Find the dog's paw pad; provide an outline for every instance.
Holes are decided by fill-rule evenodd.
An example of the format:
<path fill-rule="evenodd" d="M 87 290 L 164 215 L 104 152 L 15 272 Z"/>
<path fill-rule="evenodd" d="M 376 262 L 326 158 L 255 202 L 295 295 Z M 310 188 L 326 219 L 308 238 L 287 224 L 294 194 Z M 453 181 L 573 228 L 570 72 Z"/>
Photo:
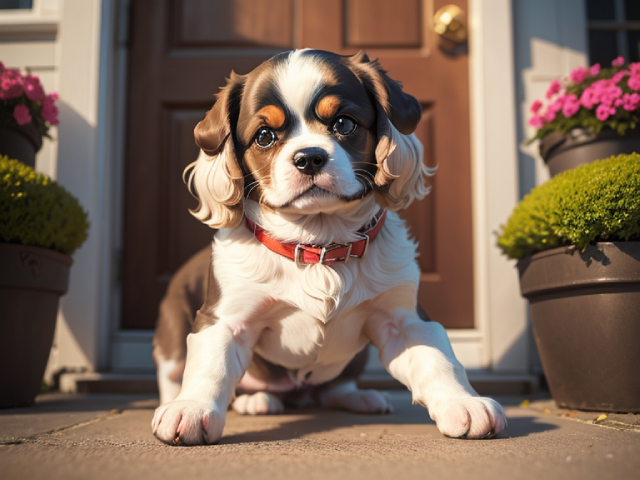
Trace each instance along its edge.
<path fill-rule="evenodd" d="M 215 411 L 211 411 L 207 406 L 193 401 L 178 400 L 162 405 L 156 411 L 152 423 L 152 429 L 155 436 L 165 443 L 173 445 L 198 445 L 215 443 L 221 436 L 224 425 L 224 416 Z"/>
<path fill-rule="evenodd" d="M 281 400 L 275 396 L 267 392 L 258 392 L 254 394 L 244 394 L 237 397 L 232 406 L 233 410 L 240 414 L 257 415 L 284 413 L 284 406 Z"/>
<path fill-rule="evenodd" d="M 490 438 L 506 428 L 507 421 L 502 407 L 492 399 L 483 397 L 470 397 L 461 399 L 454 399 L 442 402 L 430 412 L 431 418 L 436 421 L 438 428 L 444 435 L 455 438 L 481 439 Z"/>

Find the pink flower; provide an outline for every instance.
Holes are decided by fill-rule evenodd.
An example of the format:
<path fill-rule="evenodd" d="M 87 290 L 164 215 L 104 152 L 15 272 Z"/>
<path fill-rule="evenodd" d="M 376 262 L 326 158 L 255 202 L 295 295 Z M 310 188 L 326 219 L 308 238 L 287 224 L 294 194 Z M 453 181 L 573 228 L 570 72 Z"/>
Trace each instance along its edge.
<path fill-rule="evenodd" d="M 611 65 L 614 67 L 618 67 L 624 65 L 625 62 L 624 57 L 620 56 L 617 57 L 617 58 L 612 61 Z"/>
<path fill-rule="evenodd" d="M 570 76 L 571 81 L 572 81 L 576 83 L 581 83 L 586 78 L 587 74 L 587 69 L 584 67 L 576 67 L 575 69 L 571 71 Z"/>
<path fill-rule="evenodd" d="M 593 77 L 597 76 L 600 72 L 601 68 L 600 64 L 595 64 L 589 68 L 589 74 Z"/>
<path fill-rule="evenodd" d="M 604 121 L 608 119 L 609 117 L 610 116 L 615 114 L 616 113 L 616 109 L 612 107 L 602 104 L 597 107 L 596 112 L 596 116 L 600 121 Z"/>
<path fill-rule="evenodd" d="M 556 112 L 550 105 L 549 107 L 546 111 L 543 116 L 544 122 L 548 123 L 554 120 L 556 116 Z"/>
<path fill-rule="evenodd" d="M 539 129 L 543 127 L 544 126 L 544 122 L 543 118 L 539 115 L 538 114 L 534 114 L 530 119 L 528 123 L 532 126 Z"/>
<path fill-rule="evenodd" d="M 572 94 L 567 96 L 564 102 L 562 109 L 563 115 L 568 118 L 576 114 L 580 108 L 580 103 L 578 100 L 576 95 Z"/>
<path fill-rule="evenodd" d="M 635 76 L 640 75 L 640 62 L 638 62 L 630 64 L 630 70 L 631 74 Z"/>
<path fill-rule="evenodd" d="M 602 89 L 600 95 L 600 102 L 605 105 L 610 106 L 614 104 L 616 100 L 622 96 L 622 90 L 618 87 L 612 84 L 612 82 L 608 82 Z"/>
<path fill-rule="evenodd" d="M 552 81 L 547 92 L 546 93 L 546 98 L 549 99 L 554 95 L 560 91 L 561 87 L 560 81 L 559 80 L 555 80 L 553 81 Z"/>
<path fill-rule="evenodd" d="M 626 70 L 622 70 L 614 75 L 612 78 L 612 83 L 617 84 L 626 76 L 629 75 L 630 72 Z"/>
<path fill-rule="evenodd" d="M 59 110 L 54 103 L 58 96 L 56 93 L 52 93 L 44 98 L 42 102 L 41 114 L 44 120 L 49 123 L 53 125 L 58 125 L 59 122 L 58 117 Z"/>
<path fill-rule="evenodd" d="M 636 93 L 631 94 L 625 94 L 622 99 L 622 105 L 624 109 L 628 111 L 632 111 L 637 109 L 640 102 L 640 95 Z"/>
<path fill-rule="evenodd" d="M 24 125 L 30 123 L 32 119 L 29 110 L 27 106 L 23 104 L 20 104 L 15 106 L 14 110 L 13 115 L 15 119 L 19 125 Z"/>
<path fill-rule="evenodd" d="M 633 90 L 640 90 L 640 75 L 634 75 L 632 74 L 627 83 L 629 87 Z"/>
<path fill-rule="evenodd" d="M 19 97 L 23 92 L 23 80 L 18 70 L 12 69 L 6 69 L 1 72 L 0 81 L 0 99 L 7 100 Z"/>
<path fill-rule="evenodd" d="M 562 110 L 565 100 L 567 96 L 563 95 L 551 104 L 549 105 L 548 110 L 552 111 L 555 113 L 561 110 Z"/>
<path fill-rule="evenodd" d="M 532 113 L 536 113 L 539 111 L 543 104 L 540 100 L 535 100 L 532 104 L 530 108 L 530 110 Z"/>
<path fill-rule="evenodd" d="M 37 76 L 27 75 L 24 79 L 24 91 L 26 95 L 30 100 L 37 101 L 41 101 L 45 96 L 43 88 Z"/>
<path fill-rule="evenodd" d="M 595 88 L 592 86 L 583 91 L 580 98 L 580 102 L 585 108 L 589 110 L 593 108 L 599 101 L 600 97 Z"/>

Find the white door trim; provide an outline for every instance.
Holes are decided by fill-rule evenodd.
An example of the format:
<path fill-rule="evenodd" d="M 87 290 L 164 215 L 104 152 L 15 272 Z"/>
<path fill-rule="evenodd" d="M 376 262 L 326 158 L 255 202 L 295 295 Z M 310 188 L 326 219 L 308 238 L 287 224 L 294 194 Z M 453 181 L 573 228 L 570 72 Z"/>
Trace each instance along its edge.
<path fill-rule="evenodd" d="M 527 373 L 529 359 L 526 306 L 520 295 L 514 262 L 506 260 L 497 249 L 495 233 L 505 221 L 518 200 L 518 166 L 516 133 L 512 19 L 511 0 L 469 0 L 470 42 L 472 161 L 475 310 L 476 326 L 482 336 L 480 360 L 483 368 L 502 373 Z"/>

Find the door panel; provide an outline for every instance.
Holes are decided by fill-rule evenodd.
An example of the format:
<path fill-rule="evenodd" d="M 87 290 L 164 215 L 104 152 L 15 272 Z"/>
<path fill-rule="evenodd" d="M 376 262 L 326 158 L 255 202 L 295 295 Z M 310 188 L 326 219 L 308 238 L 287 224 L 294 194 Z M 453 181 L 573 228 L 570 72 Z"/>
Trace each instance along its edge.
<path fill-rule="evenodd" d="M 422 10 L 422 0 L 416 0 L 374 1 L 366 0 L 347 0 L 344 22 L 345 26 L 345 47 L 362 49 L 379 48 L 396 48 L 400 47 L 413 48 L 420 48 L 422 44 L 423 33 Z"/>
<path fill-rule="evenodd" d="M 182 0 L 174 3 L 173 10 L 173 30 L 174 46 L 180 48 L 216 49 L 234 47 L 258 47 L 271 46 L 285 50 L 293 48 L 293 0 L 272 0 L 266 1 L 244 0 L 236 0 L 232 2 L 216 2 L 197 0 Z"/>
<path fill-rule="evenodd" d="M 430 179 L 432 194 L 402 213 L 419 243 L 421 276 L 420 302 L 432 318 L 450 328 L 473 327 L 473 291 L 468 63 L 467 54 L 449 55 L 439 48 L 432 24 L 433 13 L 446 2 L 438 0 L 292 0 L 231 0 L 212 2 L 205 0 L 138 0 L 132 2 L 127 153 L 125 177 L 125 221 L 122 328 L 153 328 L 158 304 L 172 273 L 193 253 L 210 241 L 213 231 L 196 220 L 187 212 L 197 204 L 182 183 L 182 170 L 198 156 L 192 130 L 212 104 L 214 95 L 232 70 L 244 74 L 277 52 L 294 48 L 312 47 L 349 55 L 365 48 L 370 58 L 378 58 L 391 77 L 403 82 L 406 91 L 416 97 L 423 106 L 423 118 L 415 133 L 424 145 L 426 165 L 439 167 L 436 176 Z M 467 10 L 466 0 L 452 2 Z"/>

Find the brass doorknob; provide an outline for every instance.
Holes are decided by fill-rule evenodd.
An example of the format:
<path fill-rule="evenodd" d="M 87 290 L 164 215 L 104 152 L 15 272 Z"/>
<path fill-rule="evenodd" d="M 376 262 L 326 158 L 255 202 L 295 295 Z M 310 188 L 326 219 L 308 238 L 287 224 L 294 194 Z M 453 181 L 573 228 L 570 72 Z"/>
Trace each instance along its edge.
<path fill-rule="evenodd" d="M 467 36 L 467 30 L 464 11 L 457 6 L 452 4 L 450 4 L 443 7 L 437 11 L 434 17 L 434 31 L 443 38 L 457 44 L 466 42 Z"/>

